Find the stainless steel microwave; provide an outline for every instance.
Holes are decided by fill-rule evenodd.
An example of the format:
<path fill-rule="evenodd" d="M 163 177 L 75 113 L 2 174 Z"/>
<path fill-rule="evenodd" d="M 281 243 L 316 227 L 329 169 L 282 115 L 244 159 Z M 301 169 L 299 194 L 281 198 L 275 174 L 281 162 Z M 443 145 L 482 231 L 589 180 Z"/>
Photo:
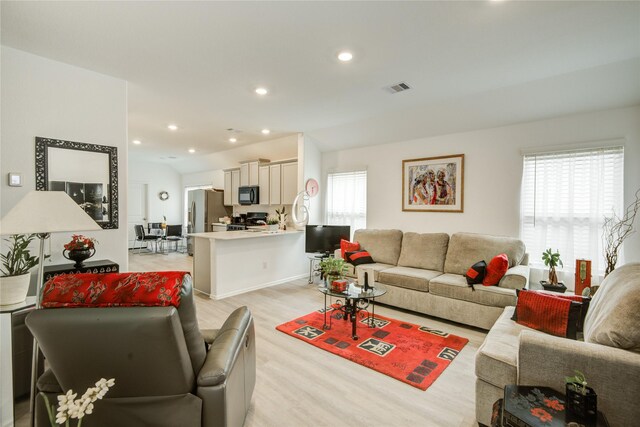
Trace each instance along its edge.
<path fill-rule="evenodd" d="M 238 200 L 240 205 L 246 205 L 259 204 L 259 186 L 240 186 L 239 189 Z"/>

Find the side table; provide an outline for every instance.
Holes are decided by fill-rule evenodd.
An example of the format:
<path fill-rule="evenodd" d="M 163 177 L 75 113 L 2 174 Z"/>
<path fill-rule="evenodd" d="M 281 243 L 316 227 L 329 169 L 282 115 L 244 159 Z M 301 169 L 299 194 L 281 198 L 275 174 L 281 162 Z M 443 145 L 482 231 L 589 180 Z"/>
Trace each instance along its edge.
<path fill-rule="evenodd" d="M 321 276 L 321 273 L 319 263 L 328 256 L 324 254 L 314 254 L 308 253 L 307 256 L 310 262 L 309 269 L 309 273 L 308 284 L 313 284 L 315 280 L 315 276 Z"/>
<path fill-rule="evenodd" d="M 504 399 L 500 399 L 494 403 L 492 417 L 492 427 L 522 427 L 543 425 L 549 427 L 561 427 L 577 425 L 585 425 L 589 427 L 610 427 L 605 417 L 599 410 L 596 422 L 589 423 L 582 420 L 576 419 L 566 412 L 565 403 L 565 395 L 549 387 L 508 385 L 504 389 Z"/>
<path fill-rule="evenodd" d="M 26 301 L 16 304 L 0 306 L 0 345 L 0 426 L 14 426 L 14 398 L 30 392 L 31 360 L 33 338 L 24 324 L 24 320 L 27 314 L 35 309 L 36 297 L 28 297 Z"/>
<path fill-rule="evenodd" d="M 54 265 L 44 265 L 44 281 L 45 283 L 50 279 L 61 274 L 95 273 L 108 273 L 119 272 L 119 265 L 111 260 L 95 260 L 93 261 L 85 262 L 82 268 L 79 269 L 75 268 L 74 263 L 70 263 Z"/>

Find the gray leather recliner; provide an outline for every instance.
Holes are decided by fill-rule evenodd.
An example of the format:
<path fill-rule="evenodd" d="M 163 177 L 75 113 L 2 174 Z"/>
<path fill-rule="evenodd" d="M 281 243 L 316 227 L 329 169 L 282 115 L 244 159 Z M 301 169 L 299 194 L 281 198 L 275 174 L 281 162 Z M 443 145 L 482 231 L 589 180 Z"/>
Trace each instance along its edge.
<path fill-rule="evenodd" d="M 200 332 L 193 299 L 191 275 L 184 276 L 180 308 L 170 307 L 59 308 L 35 310 L 26 319 L 27 325 L 37 339 L 50 367 L 38 380 L 39 393 L 36 403 L 36 426 L 50 426 L 43 396 L 47 395 L 50 403 L 57 402 L 57 396 L 72 388 L 79 395 L 101 378 L 115 378 L 115 384 L 103 399 L 96 402 L 94 413 L 83 418 L 83 426 L 200 426 L 221 427 L 242 426 L 251 401 L 256 375 L 255 331 L 252 315 L 246 307 L 239 308 L 230 315 L 219 330 Z"/>

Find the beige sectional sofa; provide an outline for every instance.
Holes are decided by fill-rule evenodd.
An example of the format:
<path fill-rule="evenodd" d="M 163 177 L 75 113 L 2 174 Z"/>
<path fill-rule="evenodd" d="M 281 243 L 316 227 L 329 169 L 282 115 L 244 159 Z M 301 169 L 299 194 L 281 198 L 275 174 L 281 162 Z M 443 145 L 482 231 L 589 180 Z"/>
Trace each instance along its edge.
<path fill-rule="evenodd" d="M 529 273 L 528 259 L 523 242 L 514 238 L 468 233 L 455 233 L 451 237 L 445 233 L 428 233 L 422 234 L 397 230 L 385 230 L 361 229 L 354 232 L 354 241 L 360 242 L 361 248 L 369 252 L 376 263 L 361 265 L 347 273 L 350 277 L 358 277 L 363 270 L 373 270 L 376 281 L 387 286 L 388 292 L 379 299 L 382 303 L 490 330 L 506 306 L 515 305 L 516 299 L 515 290 L 527 286 Z M 498 286 L 468 285 L 464 276 L 467 270 L 478 261 L 485 260 L 488 264 L 492 257 L 505 252 L 509 260 L 509 270 Z"/>
<path fill-rule="evenodd" d="M 503 396 L 504 385 L 510 384 L 548 386 L 564 393 L 564 377 L 574 375 L 574 369 L 585 373 L 589 385 L 595 389 L 598 395 L 598 409 L 604 413 L 610 426 L 627 426 L 638 425 L 640 417 L 638 398 L 640 394 L 640 262 L 619 267 L 602 282 L 588 309 L 584 325 L 584 342 L 553 336 L 525 327 L 511 320 L 515 307 L 507 307 L 490 331 L 476 355 L 476 418 L 479 423 L 490 425 L 492 406 L 495 401 Z"/>

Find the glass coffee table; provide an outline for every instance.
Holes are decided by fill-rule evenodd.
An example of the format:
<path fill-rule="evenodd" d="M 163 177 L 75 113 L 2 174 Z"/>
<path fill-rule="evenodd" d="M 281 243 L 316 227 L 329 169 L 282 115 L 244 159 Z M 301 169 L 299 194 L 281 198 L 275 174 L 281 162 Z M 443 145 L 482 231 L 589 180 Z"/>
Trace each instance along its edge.
<path fill-rule="evenodd" d="M 333 316 L 329 315 L 329 323 L 327 323 L 327 311 L 328 313 L 327 299 L 329 296 L 329 305 L 333 311 L 339 311 L 344 321 L 350 320 L 352 325 L 352 337 L 354 341 L 358 339 L 356 326 L 358 315 L 366 313 L 366 324 L 371 328 L 375 328 L 375 299 L 385 294 L 388 290 L 381 284 L 375 282 L 375 286 L 366 291 L 361 287 L 356 286 L 354 283 L 349 283 L 346 291 L 340 292 L 334 291 L 324 285 L 319 286 L 318 290 L 324 294 L 324 322 L 323 329 L 327 330 L 331 329 Z M 335 304 L 331 302 L 332 298 L 336 298 Z M 367 310 L 371 307 L 371 311 Z"/>

